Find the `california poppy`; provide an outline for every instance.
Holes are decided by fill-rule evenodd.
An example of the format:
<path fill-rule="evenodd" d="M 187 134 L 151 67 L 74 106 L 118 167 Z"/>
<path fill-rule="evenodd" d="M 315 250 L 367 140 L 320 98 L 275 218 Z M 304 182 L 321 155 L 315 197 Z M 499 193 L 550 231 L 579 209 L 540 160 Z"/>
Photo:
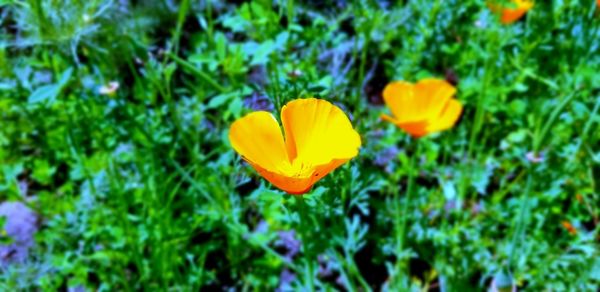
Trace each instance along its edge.
<path fill-rule="evenodd" d="M 462 112 L 462 104 L 457 100 L 452 98 L 457 90 L 445 80 L 433 79 L 425 79 L 414 84 L 403 81 L 396 81 L 391 83 L 386 86 L 383 92 L 383 97 L 386 104 L 391 110 L 393 117 L 386 115 L 382 115 L 383 119 L 395 124 L 402 129 L 417 139 L 428 134 L 445 130 L 451 128 L 456 122 Z"/>
<path fill-rule="evenodd" d="M 564 228 L 572 235 L 576 235 L 577 233 L 577 229 L 568 221 L 562 221 L 561 223 Z"/>
<path fill-rule="evenodd" d="M 531 0 L 512 0 L 512 7 L 507 7 L 503 5 L 494 3 L 488 3 L 488 7 L 494 12 L 500 14 L 500 19 L 501 23 L 506 24 L 510 24 L 515 22 L 524 16 L 527 12 L 529 10 L 534 7 L 534 2 Z"/>
<path fill-rule="evenodd" d="M 277 121 L 271 113 L 264 111 L 253 112 L 235 121 L 231 126 L 229 136 L 230 141 L 234 149 L 262 176 L 278 188 L 291 194 L 302 194 L 308 192 L 316 182 L 338 167 L 357 155 L 361 144 L 360 136 L 353 128 L 348 118 L 342 110 L 329 102 L 321 99 L 310 98 L 294 100 L 288 103 L 281 109 L 281 118 L 283 126 L 283 134 Z"/>

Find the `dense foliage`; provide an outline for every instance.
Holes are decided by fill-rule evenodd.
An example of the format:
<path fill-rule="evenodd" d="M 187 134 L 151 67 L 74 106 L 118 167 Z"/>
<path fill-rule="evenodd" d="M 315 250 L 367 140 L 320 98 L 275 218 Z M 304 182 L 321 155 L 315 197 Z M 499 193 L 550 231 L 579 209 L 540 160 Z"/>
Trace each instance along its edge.
<path fill-rule="evenodd" d="M 226 1 L 0 0 L 0 202 L 21 202 L 37 214 L 35 241 L 26 258 L 15 260 L 7 253 L 0 258 L 0 291 L 81 289 L 106 291 L 137 290 L 267 290 L 344 289 L 352 291 L 388 289 L 468 291 L 515 285 L 526 291 L 597 291 L 600 280 L 599 222 L 600 166 L 600 9 L 594 0 L 564 0 L 538 1 L 525 17 L 511 25 L 503 25 L 483 1 L 446 0 L 372 1 Z M 358 156 L 317 183 L 309 194 L 290 196 L 268 184 L 232 150 L 228 137 L 229 124 L 251 111 L 266 110 L 278 116 L 280 107 L 292 99 L 316 96 L 333 102 L 348 114 L 363 143 Z M 426 77 L 444 78 L 457 86 L 456 98 L 464 104 L 463 116 L 453 129 L 419 139 L 418 148 L 414 139 L 379 116 L 390 111 L 382 103 L 381 90 L 392 80 L 417 81 Z M 407 221 L 405 248 L 398 252 L 394 222 L 400 218 Z M 410 176 L 415 176 L 411 207 L 401 212 Z M 4 231 L 0 236 L 2 244 L 14 242 Z M 4 212 L 0 225 L 13 219 Z"/>

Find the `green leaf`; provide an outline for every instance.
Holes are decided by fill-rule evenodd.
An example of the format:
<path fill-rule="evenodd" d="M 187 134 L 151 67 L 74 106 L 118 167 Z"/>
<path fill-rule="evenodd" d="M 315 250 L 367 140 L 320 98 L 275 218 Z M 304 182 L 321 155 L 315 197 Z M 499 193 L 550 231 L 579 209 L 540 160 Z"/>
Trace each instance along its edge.
<path fill-rule="evenodd" d="M 61 77 L 58 83 L 59 86 L 62 87 L 66 85 L 70 79 L 72 75 L 73 69 L 72 67 L 68 67 L 61 75 Z"/>
<path fill-rule="evenodd" d="M 235 118 L 239 118 L 241 115 L 242 110 L 243 106 L 243 102 L 241 97 L 237 97 L 239 98 L 234 98 L 229 105 L 228 110 Z"/>
<path fill-rule="evenodd" d="M 50 84 L 52 85 L 46 85 L 39 87 L 29 96 L 28 101 L 30 103 L 35 103 L 44 102 L 46 101 L 53 102 L 56 98 L 60 92 L 60 86 L 59 86 L 55 84 Z"/>
<path fill-rule="evenodd" d="M 61 77 L 58 82 L 54 84 L 44 85 L 39 87 L 29 96 L 28 101 L 30 103 L 48 102 L 50 103 L 54 102 L 60 93 L 62 89 L 69 81 L 71 77 L 73 69 L 74 68 L 70 67 L 64 71 L 61 75 Z"/>
<path fill-rule="evenodd" d="M 234 93 L 223 93 L 225 94 L 221 94 L 214 97 L 210 100 L 207 106 L 208 109 L 213 109 L 219 107 L 224 104 L 230 99 L 232 98 Z"/>
<path fill-rule="evenodd" d="M 32 178 L 38 182 L 44 185 L 47 185 L 51 183 L 51 181 L 52 177 L 56 170 L 56 167 L 51 166 L 47 160 L 35 160 L 33 169 Z"/>
<path fill-rule="evenodd" d="M 269 40 L 265 42 L 259 45 L 259 46 L 256 50 L 253 55 L 253 58 L 250 64 L 251 65 L 263 65 L 267 63 L 269 59 L 269 57 L 275 50 L 276 49 L 275 44 L 276 43 L 271 40 Z"/>

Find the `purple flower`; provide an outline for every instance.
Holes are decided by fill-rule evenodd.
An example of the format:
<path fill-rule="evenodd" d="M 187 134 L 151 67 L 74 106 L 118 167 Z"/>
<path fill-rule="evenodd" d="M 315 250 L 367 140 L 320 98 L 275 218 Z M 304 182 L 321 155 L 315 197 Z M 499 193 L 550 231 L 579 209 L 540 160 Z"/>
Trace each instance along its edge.
<path fill-rule="evenodd" d="M 318 256 L 319 269 L 318 267 L 318 275 L 322 278 L 330 277 L 333 273 L 333 264 L 330 260 L 326 255 L 322 254 Z"/>
<path fill-rule="evenodd" d="M 375 165 L 382 167 L 390 165 L 390 161 L 391 161 L 395 160 L 399 152 L 398 148 L 394 146 L 393 146 L 386 148 L 376 153 L 375 160 L 373 161 Z"/>
<path fill-rule="evenodd" d="M 458 205 L 456 200 L 449 200 L 445 203 L 444 208 L 446 212 L 450 212 L 458 208 Z"/>
<path fill-rule="evenodd" d="M 202 119 L 200 123 L 200 128 L 202 129 L 206 129 L 208 131 L 213 131 L 215 128 L 214 124 L 209 120 L 207 119 Z"/>
<path fill-rule="evenodd" d="M 380 151 L 375 154 L 375 157 L 373 162 L 376 166 L 383 167 L 385 171 L 389 173 L 393 172 L 393 168 L 394 164 L 393 161 L 397 160 L 397 156 L 400 151 L 396 146 L 390 146 Z"/>
<path fill-rule="evenodd" d="M 291 283 L 296 279 L 296 275 L 292 272 L 290 271 L 286 268 L 287 269 L 284 269 L 280 275 L 280 279 L 279 286 L 276 290 L 277 291 L 287 291 L 292 290 Z"/>
<path fill-rule="evenodd" d="M 279 231 L 279 238 L 276 243 L 277 247 L 278 246 L 284 247 L 287 251 L 285 255 L 286 258 L 291 261 L 294 256 L 300 251 L 301 244 L 300 240 L 296 239 L 296 234 L 295 230 L 291 230 L 287 231 Z"/>
<path fill-rule="evenodd" d="M 262 87 L 263 86 L 267 84 L 268 80 L 267 78 L 268 74 L 265 66 L 259 65 L 261 66 L 256 66 L 252 67 L 248 75 L 248 81 L 249 83 L 258 85 Z"/>
<path fill-rule="evenodd" d="M 471 208 L 471 212 L 475 215 L 485 211 L 485 206 L 482 201 L 477 201 L 479 202 L 474 203 Z"/>
<path fill-rule="evenodd" d="M 6 217 L 5 225 L 0 230 L 6 232 L 5 234 L 13 240 L 12 244 L 4 245 L 0 244 L 0 266 L 13 262 L 22 262 L 27 258 L 29 250 L 34 244 L 34 236 L 38 229 L 38 218 L 36 214 L 24 204 L 20 202 L 7 202 L 0 204 L 0 217 Z"/>
<path fill-rule="evenodd" d="M 274 110 L 274 106 L 272 102 L 265 96 L 257 93 L 254 93 L 244 98 L 243 102 L 245 107 L 249 108 L 256 111 L 272 111 Z"/>
<path fill-rule="evenodd" d="M 526 154 L 526 159 L 530 162 L 535 164 L 544 162 L 545 158 L 545 154 L 544 152 L 536 153 L 532 151 L 531 151 Z"/>
<path fill-rule="evenodd" d="M 269 224 L 264 220 L 260 220 L 256 227 L 255 228 L 254 233 L 267 233 L 269 229 Z"/>

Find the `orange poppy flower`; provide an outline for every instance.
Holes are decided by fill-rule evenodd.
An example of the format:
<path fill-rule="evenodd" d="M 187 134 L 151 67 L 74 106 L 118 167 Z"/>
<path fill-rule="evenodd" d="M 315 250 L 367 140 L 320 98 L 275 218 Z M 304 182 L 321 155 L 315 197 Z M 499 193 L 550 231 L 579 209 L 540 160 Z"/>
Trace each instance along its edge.
<path fill-rule="evenodd" d="M 561 223 L 564 228 L 572 235 L 573 235 L 577 234 L 577 229 L 568 221 L 562 221 Z"/>
<path fill-rule="evenodd" d="M 235 121 L 231 126 L 229 136 L 230 141 L 234 149 L 262 176 L 278 188 L 291 194 L 302 194 L 308 192 L 316 182 L 338 167 L 357 155 L 361 144 L 360 136 L 353 128 L 348 118 L 342 110 L 327 101 L 313 98 L 295 100 L 288 103 L 281 109 L 281 118 L 283 126 L 283 134 L 277 121 L 271 113 L 263 111 L 253 112 Z"/>
<path fill-rule="evenodd" d="M 600 0 L 596 0 L 597 6 L 600 7 Z"/>
<path fill-rule="evenodd" d="M 534 7 L 534 2 L 531 0 L 512 0 L 512 7 L 508 7 L 501 5 L 493 3 L 488 3 L 488 7 L 494 12 L 500 14 L 500 19 L 501 23 L 506 24 L 510 24 L 515 22 L 524 16 L 528 10 Z"/>
<path fill-rule="evenodd" d="M 386 115 L 381 116 L 383 119 L 395 124 L 402 129 L 417 139 L 428 134 L 445 130 L 451 128 L 456 122 L 462 112 L 462 104 L 457 100 L 452 98 L 457 90 L 445 80 L 433 79 L 425 79 L 414 84 L 403 81 L 396 81 L 391 83 L 386 86 L 383 92 L 383 97 L 386 104 L 391 110 L 393 117 Z"/>

